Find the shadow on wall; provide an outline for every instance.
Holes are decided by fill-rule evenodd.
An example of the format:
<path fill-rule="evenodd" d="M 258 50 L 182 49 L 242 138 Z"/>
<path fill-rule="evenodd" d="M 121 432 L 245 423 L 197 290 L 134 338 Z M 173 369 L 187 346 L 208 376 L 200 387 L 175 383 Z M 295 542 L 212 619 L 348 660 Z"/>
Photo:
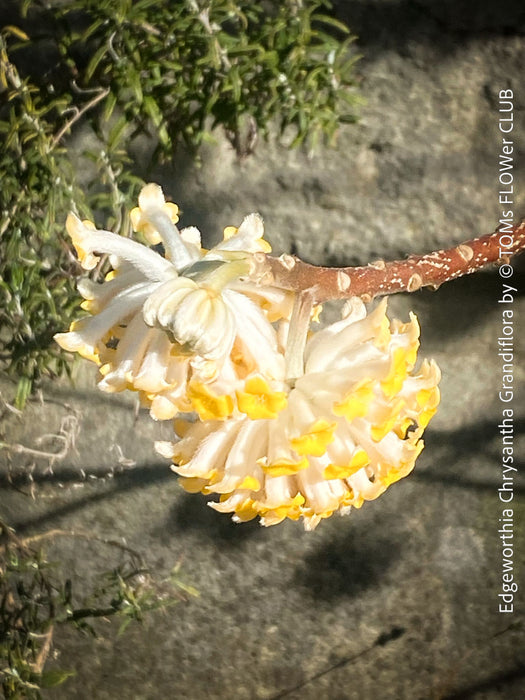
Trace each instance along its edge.
<path fill-rule="evenodd" d="M 494 267 L 444 284 L 436 292 L 426 289 L 404 296 L 409 301 L 409 305 L 419 318 L 425 343 L 434 344 L 443 339 L 449 340 L 468 336 L 469 330 L 489 324 L 497 331 L 496 318 L 501 318 L 502 304 L 497 303 L 502 293 L 502 279 Z M 518 289 L 515 299 L 519 299 L 525 292 L 525 276 L 517 272 L 512 279 L 512 285 Z M 496 362 L 496 350 L 497 336 L 495 336 L 493 347 L 481 347 L 479 352 L 490 355 L 492 361 Z M 525 263 L 525 253 L 513 261 L 516 269 Z M 515 338 L 516 348 L 519 340 Z"/>
<path fill-rule="evenodd" d="M 358 44 L 366 49 L 367 55 L 389 49 L 396 49 L 403 53 L 408 44 L 413 43 L 433 44 L 438 51 L 449 54 L 458 38 L 463 41 L 482 36 L 519 35 L 525 32 L 525 4 L 515 0 L 503 0 L 497 3 L 481 3 L 477 0 L 401 0 L 394 2 L 383 0 L 334 0 L 336 15 L 348 25 L 359 36 Z"/>
<path fill-rule="evenodd" d="M 303 589 L 307 589 L 315 600 L 330 601 L 343 596 L 353 598 L 365 590 L 373 587 L 380 582 L 384 581 L 386 572 L 394 562 L 399 561 L 401 549 L 400 545 L 401 537 L 389 539 L 382 534 L 372 536 L 368 528 L 366 538 L 358 536 L 356 525 L 349 522 L 327 542 L 323 540 L 316 549 L 305 555 L 304 560 L 296 570 L 293 580 L 294 585 Z"/>
<path fill-rule="evenodd" d="M 481 697 L 489 697 L 486 693 L 490 691 L 494 691 L 498 692 L 498 697 L 511 699 L 512 698 L 523 698 L 524 690 L 523 682 L 525 678 L 525 665 L 521 664 L 510 670 L 494 674 L 487 679 L 478 682 L 453 693 L 442 697 L 442 700 L 474 700 Z M 490 697 L 495 697 L 497 696 L 491 694 Z"/>
<path fill-rule="evenodd" d="M 469 457 L 474 463 L 479 458 L 490 457 L 495 466 L 501 461 L 501 441 L 495 419 L 475 422 L 469 426 L 462 426 L 454 430 L 429 431 L 425 435 L 425 454 L 432 457 L 425 469 L 418 469 L 417 463 L 414 473 L 409 477 L 423 482 L 434 483 L 441 483 L 474 491 L 484 491 L 495 492 L 501 483 L 501 470 L 492 469 L 489 475 L 480 475 L 478 471 L 463 473 L 457 471 L 457 464 Z M 513 425 L 515 439 L 525 434 L 525 418 L 515 417 Z M 518 473 L 513 482 L 514 493 L 522 495 L 525 491 L 525 483 Z"/>
<path fill-rule="evenodd" d="M 243 523 L 235 523 L 228 514 L 218 513 L 207 505 L 210 500 L 210 496 L 204 496 L 197 494 L 180 493 L 173 506 L 165 524 L 164 534 L 169 537 L 188 530 L 194 531 L 223 546 L 234 547 L 239 547 L 247 540 L 257 536 L 262 537 L 265 530 L 259 523 L 258 519 Z"/>
<path fill-rule="evenodd" d="M 83 465 L 83 471 L 89 475 L 100 475 L 100 480 L 92 484 L 88 479 L 85 483 L 89 486 L 80 497 L 73 497 L 73 491 L 64 490 L 62 501 L 66 500 L 45 513 L 28 517 L 24 514 L 10 523 L 20 536 L 34 529 L 45 527 L 55 522 L 59 518 L 78 512 L 96 503 L 116 498 L 127 492 L 136 490 L 161 482 L 175 483 L 174 476 L 168 465 L 164 464 L 140 465 L 119 473 L 115 472 L 111 479 L 103 479 L 108 473 L 108 469 L 101 469 L 99 465 L 91 466 Z M 38 485 L 49 484 L 55 486 L 59 484 L 68 485 L 82 482 L 82 478 L 80 468 L 60 467 L 60 471 L 43 473 L 34 472 L 31 476 L 31 481 Z M 21 492 L 29 486 L 28 474 L 25 469 L 15 473 L 0 474 L 0 503 L 3 497 L 2 491 L 8 492 L 14 489 Z"/>

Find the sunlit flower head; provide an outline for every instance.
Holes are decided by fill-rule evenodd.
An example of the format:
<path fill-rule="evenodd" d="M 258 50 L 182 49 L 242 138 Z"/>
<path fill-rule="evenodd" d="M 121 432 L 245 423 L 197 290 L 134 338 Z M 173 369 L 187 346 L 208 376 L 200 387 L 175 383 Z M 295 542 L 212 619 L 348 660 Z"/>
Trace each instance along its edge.
<path fill-rule="evenodd" d="M 346 318 L 311 335 L 306 345 L 303 375 L 291 382 L 286 380 L 284 373 L 270 384 L 261 376 L 252 378 L 230 396 L 230 419 L 212 419 L 194 423 L 176 422 L 175 430 L 182 437 L 178 442 L 157 444 L 158 452 L 174 460 L 173 468 L 182 478 L 182 485 L 189 491 L 220 495 L 220 500 L 209 504 L 218 511 L 232 513 L 238 523 L 259 516 L 263 525 L 273 525 L 286 518 L 303 519 L 306 529 L 313 529 L 320 521 L 336 512 L 345 512 L 379 496 L 393 483 L 410 473 L 423 446 L 422 433 L 439 404 L 439 369 L 433 361 L 424 361 L 418 370 L 414 370 L 419 342 L 419 326 L 413 313 L 409 323 L 390 322 L 386 316 L 386 299 L 368 317 L 363 303 L 355 298 L 347 305 Z"/>
<path fill-rule="evenodd" d="M 209 396 L 222 396 L 223 386 L 237 385 L 255 372 L 270 378 L 281 375 L 283 361 L 278 352 L 275 332 L 269 321 L 289 315 L 291 307 L 290 293 L 271 287 L 258 287 L 247 279 L 252 253 L 269 251 L 269 246 L 263 239 L 263 221 L 256 213 L 246 217 L 239 228 L 229 227 L 224 231 L 224 240 L 209 251 L 202 249 L 200 234 L 196 227 L 177 230 L 178 207 L 166 202 L 159 185 L 149 184 L 141 191 L 138 207 L 131 211 L 132 226 L 152 244 L 162 244 L 163 254 L 134 240 L 103 230 L 70 214 L 66 226 L 82 265 L 87 271 L 96 268 L 102 256 L 106 256 L 112 268 L 101 284 L 87 278 L 80 281 L 79 290 L 85 300 L 81 306 L 92 315 L 73 323 L 67 333 L 56 334 L 55 338 L 64 349 L 76 352 L 98 364 L 102 377 L 99 386 L 106 391 L 137 390 L 156 418 L 171 418 L 179 411 L 193 411 L 208 415 Z M 223 417 L 229 414 L 227 405 L 221 409 Z"/>

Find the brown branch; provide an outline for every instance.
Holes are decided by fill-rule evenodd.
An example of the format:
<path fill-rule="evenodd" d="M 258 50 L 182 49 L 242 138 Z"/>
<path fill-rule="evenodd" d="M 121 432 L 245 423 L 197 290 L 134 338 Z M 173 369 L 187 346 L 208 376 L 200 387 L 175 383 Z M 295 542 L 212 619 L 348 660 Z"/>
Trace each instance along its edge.
<path fill-rule="evenodd" d="M 50 151 L 55 148 L 66 133 L 74 124 L 77 121 L 89 110 L 108 95 L 110 91 L 109 88 L 105 88 L 93 98 L 79 109 L 75 107 L 73 116 L 68 120 L 53 138 L 49 149 Z"/>
<path fill-rule="evenodd" d="M 463 243 L 451 248 L 423 255 L 411 255 L 405 260 L 386 262 L 382 260 L 360 267 L 333 268 L 310 265 L 291 255 L 282 255 L 278 259 L 261 253 L 256 253 L 254 276 L 263 284 L 272 284 L 297 292 L 312 289 L 315 295 L 314 303 L 321 303 L 331 299 L 341 299 L 359 295 L 366 303 L 376 297 L 402 292 L 412 292 L 426 286 L 438 287 L 445 282 L 476 271 L 492 263 L 508 263 L 511 256 L 525 249 L 525 220 L 507 232 L 498 231 Z"/>
<path fill-rule="evenodd" d="M 32 636 L 42 638 L 44 641 L 43 645 L 39 652 L 35 661 L 29 664 L 33 673 L 41 674 L 49 656 L 52 646 L 54 630 L 53 624 L 51 624 L 47 632 L 42 635 L 37 635 L 33 632 Z"/>

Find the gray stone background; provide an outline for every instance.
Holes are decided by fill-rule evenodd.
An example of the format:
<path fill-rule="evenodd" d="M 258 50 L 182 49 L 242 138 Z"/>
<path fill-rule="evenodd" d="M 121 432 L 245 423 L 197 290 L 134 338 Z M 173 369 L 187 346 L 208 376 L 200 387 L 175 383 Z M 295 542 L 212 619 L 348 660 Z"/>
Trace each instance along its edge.
<path fill-rule="evenodd" d="M 118 698 L 258 699 L 484 699 L 525 697 L 523 475 L 516 476 L 514 506 L 516 571 L 520 585 L 513 616 L 497 613 L 501 588 L 501 546 L 497 531 L 502 508 L 497 490 L 501 482 L 500 400 L 501 364 L 496 345 L 501 329 L 501 278 L 493 269 L 446 285 L 438 290 L 391 298 L 390 312 L 405 319 L 410 308 L 417 312 L 422 328 L 421 357 L 435 357 L 442 369 L 442 404 L 425 435 L 426 447 L 412 475 L 349 517 L 325 520 L 313 534 L 290 522 L 264 530 L 253 522 L 239 526 L 207 508 L 204 497 L 184 494 L 166 462 L 154 456 L 152 440 L 169 438 L 169 426 L 154 424 L 143 410 L 134 418 L 134 396 L 107 396 L 96 391 L 92 369 L 80 366 L 75 387 L 62 383 L 44 387 L 44 405 L 33 401 L 21 419 L 5 417 L 2 428 L 12 441 L 35 447 L 38 436 L 57 430 L 64 415 L 79 414 L 78 447 L 49 476 L 40 462 L 33 471 L 35 499 L 23 478 L 1 482 L 2 515 L 23 535 L 55 527 L 89 530 L 106 537 L 119 538 L 147 554 L 148 563 L 162 573 L 181 560 L 184 579 L 200 590 L 200 597 L 130 627 L 120 639 L 110 623 L 97 641 L 68 632 L 57 635 L 58 666 L 75 669 L 78 675 L 48 697 L 111 700 Z M 225 140 L 205 149 L 202 168 L 180 154 L 171 169 L 160 169 L 152 175 L 183 209 L 183 225 L 196 224 L 214 241 L 226 225 L 239 222 L 247 212 L 260 211 L 276 253 L 295 252 L 312 263 L 355 264 L 448 246 L 495 229 L 500 215 L 498 200 L 498 90 L 514 90 L 516 219 L 524 216 L 525 47 L 523 3 L 365 0 L 339 3 L 337 12 L 359 36 L 361 92 L 367 98 L 359 125 L 342 128 L 336 148 L 309 156 L 304 150 L 289 152 L 274 144 L 260 144 L 255 155 L 239 163 Z M 520 290 L 516 296 L 515 449 L 524 456 L 524 265 L 518 261 L 511 283 Z M 112 562 L 115 552 L 62 539 L 50 550 L 80 582 Z M 11 469 L 23 471 L 31 461 L 23 455 L 11 460 Z M 119 449 L 135 466 L 118 465 Z"/>

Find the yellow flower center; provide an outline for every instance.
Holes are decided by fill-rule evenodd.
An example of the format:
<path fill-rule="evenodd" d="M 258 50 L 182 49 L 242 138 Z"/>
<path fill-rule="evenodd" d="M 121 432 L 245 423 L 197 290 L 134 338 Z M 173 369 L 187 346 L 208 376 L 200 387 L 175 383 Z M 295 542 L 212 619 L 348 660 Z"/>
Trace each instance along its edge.
<path fill-rule="evenodd" d="M 287 406 L 287 397 L 285 392 L 276 392 L 272 391 L 267 382 L 260 376 L 256 376 L 248 379 L 245 384 L 245 391 L 236 391 L 238 406 L 239 410 L 247 415 L 251 420 L 260 419 L 267 419 L 274 418 Z"/>
<path fill-rule="evenodd" d="M 234 408 L 233 399 L 228 395 L 217 395 L 212 392 L 203 384 L 198 382 L 194 382 L 189 386 L 188 395 L 192 403 L 194 409 L 202 420 L 222 420 L 230 416 Z"/>

